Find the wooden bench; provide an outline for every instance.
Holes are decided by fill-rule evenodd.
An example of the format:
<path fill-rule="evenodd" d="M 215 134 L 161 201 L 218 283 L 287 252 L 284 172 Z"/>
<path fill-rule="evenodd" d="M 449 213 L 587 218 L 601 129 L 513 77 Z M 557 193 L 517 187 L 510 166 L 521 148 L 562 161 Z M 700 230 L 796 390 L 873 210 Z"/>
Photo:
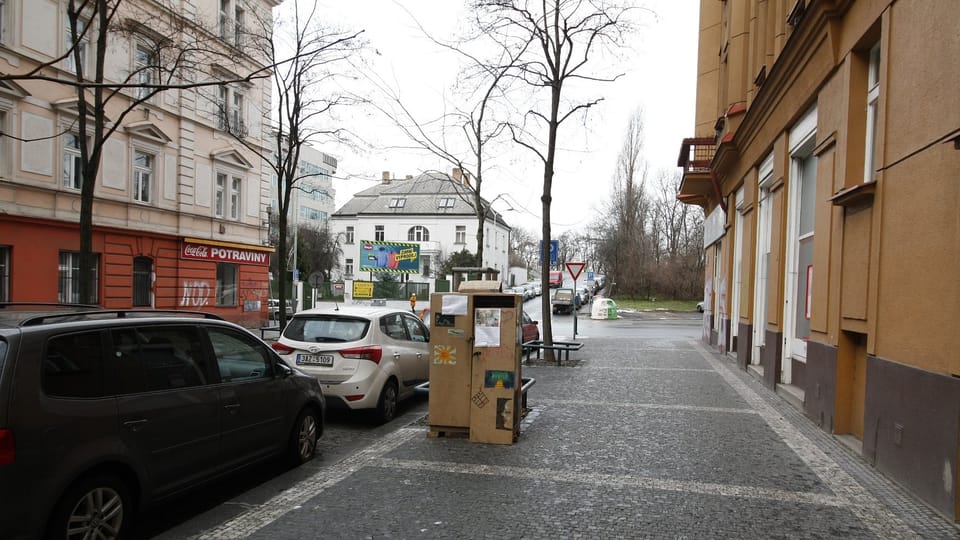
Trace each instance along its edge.
<path fill-rule="evenodd" d="M 542 358 L 542 353 L 544 349 L 549 349 L 560 352 L 557 356 L 557 362 L 559 366 L 563 353 L 566 353 L 566 360 L 569 361 L 569 355 L 570 351 L 575 351 L 580 350 L 583 346 L 583 342 L 569 342 L 555 341 L 549 346 L 545 345 L 542 340 L 533 340 L 522 344 L 523 353 L 527 356 L 525 360 L 529 362 L 531 354 L 536 351 L 538 361 Z"/>

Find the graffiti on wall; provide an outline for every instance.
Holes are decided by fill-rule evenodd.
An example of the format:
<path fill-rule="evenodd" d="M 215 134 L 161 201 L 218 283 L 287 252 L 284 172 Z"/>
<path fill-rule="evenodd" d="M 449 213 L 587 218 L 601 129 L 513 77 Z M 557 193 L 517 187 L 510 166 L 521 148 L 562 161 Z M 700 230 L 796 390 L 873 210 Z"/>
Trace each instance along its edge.
<path fill-rule="evenodd" d="M 199 280 L 189 281 L 184 280 L 182 287 L 182 294 L 180 302 L 180 307 L 200 307 L 208 305 L 214 293 L 214 289 L 208 282 Z"/>

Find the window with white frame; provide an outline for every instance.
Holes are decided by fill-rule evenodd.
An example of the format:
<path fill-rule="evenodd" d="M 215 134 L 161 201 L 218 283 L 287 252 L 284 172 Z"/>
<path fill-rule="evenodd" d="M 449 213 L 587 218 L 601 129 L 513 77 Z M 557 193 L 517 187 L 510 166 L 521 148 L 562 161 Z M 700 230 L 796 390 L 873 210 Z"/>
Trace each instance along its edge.
<path fill-rule="evenodd" d="M 876 175 L 875 168 L 877 137 L 877 125 L 879 94 L 880 56 L 880 47 L 879 43 L 870 48 L 867 83 L 866 137 L 865 146 L 864 181 L 868 182 L 874 180 Z"/>
<path fill-rule="evenodd" d="M 412 227 L 408 230 L 408 241 L 413 241 L 424 242 L 429 241 L 429 230 L 426 228 L 420 225 Z"/>
<path fill-rule="evenodd" d="M 63 303 L 80 303 L 81 299 L 79 294 L 80 284 L 80 268 L 79 266 L 80 254 L 75 252 L 60 252 L 59 259 L 58 286 L 58 302 Z M 97 302 L 99 286 L 98 281 L 98 276 L 99 254 L 93 254 L 94 260 L 92 269 L 93 281 L 93 302 Z"/>
<path fill-rule="evenodd" d="M 80 190 L 82 186 L 82 167 L 79 135 L 75 133 L 69 132 L 64 135 L 63 160 L 63 186 L 69 189 Z"/>
<path fill-rule="evenodd" d="M 217 122 L 218 129 L 226 131 L 238 137 L 244 137 L 246 134 L 246 128 L 244 120 L 244 95 L 239 89 L 231 87 L 227 85 L 220 85 L 218 89 L 217 102 L 216 106 Z"/>
<path fill-rule="evenodd" d="M 240 210 L 242 202 L 241 196 L 242 192 L 242 177 L 236 175 L 232 175 L 222 172 L 217 172 L 214 190 L 214 209 L 216 217 L 225 218 L 236 220 L 240 219 Z"/>
<path fill-rule="evenodd" d="M 132 184 L 133 198 L 137 202 L 150 203 L 152 198 L 152 185 L 155 174 L 154 168 L 156 160 L 154 155 L 142 150 L 135 149 L 133 163 L 133 180 Z"/>
<path fill-rule="evenodd" d="M 10 302 L 10 254 L 11 248 L 8 246 L 0 246 L 0 302 Z"/>
<path fill-rule="evenodd" d="M 390 209 L 391 208 L 403 208 L 405 205 L 406 198 L 392 198 L 389 204 Z"/>
<path fill-rule="evenodd" d="M 381 242 L 385 240 L 385 231 L 383 225 L 375 225 L 375 229 L 374 240 L 377 241 L 381 241 Z"/>
<path fill-rule="evenodd" d="M 346 259 L 345 258 L 344 274 L 347 276 L 352 276 L 354 272 L 354 260 L 350 258 Z"/>
<path fill-rule="evenodd" d="M 65 18 L 64 44 L 63 51 L 68 54 L 65 60 L 65 69 L 72 73 L 77 73 L 77 65 L 76 58 L 78 53 L 80 65 L 86 72 L 87 62 L 87 54 L 89 47 L 89 32 L 84 33 L 88 23 L 83 19 L 78 19 L 76 25 L 76 38 L 71 27 L 69 17 Z"/>
<path fill-rule="evenodd" d="M 455 232 L 455 244 L 466 244 L 466 226 L 458 225 Z"/>
<path fill-rule="evenodd" d="M 7 34 L 5 25 L 8 18 L 6 13 L 7 5 L 6 0 L 0 0 L 0 43 L 6 42 L 6 34 Z"/>
<path fill-rule="evenodd" d="M 453 208 L 455 205 L 455 199 L 451 197 L 443 197 L 438 200 L 438 208 Z"/>
<path fill-rule="evenodd" d="M 234 44 L 237 48 L 241 48 L 243 46 L 244 26 L 245 13 L 238 3 L 235 7 L 234 14 Z"/>
<path fill-rule="evenodd" d="M 134 92 L 137 99 L 146 99 L 154 89 L 150 87 L 155 85 L 159 82 L 156 75 L 157 59 L 155 49 L 145 42 L 137 42 L 134 52 L 134 65 L 135 81 L 139 85 Z"/>
<path fill-rule="evenodd" d="M 355 232 L 353 226 L 347 226 L 345 234 L 345 244 L 351 244 L 355 243 Z"/>
<path fill-rule="evenodd" d="M 220 7 L 218 23 L 219 29 L 218 27 L 220 38 L 226 40 L 229 38 L 230 26 L 230 19 L 229 17 L 231 0 L 220 0 Z"/>
<path fill-rule="evenodd" d="M 241 204 L 241 192 L 242 182 L 241 178 L 236 176 L 231 178 L 230 193 L 230 198 L 229 196 L 230 203 L 229 214 L 231 219 L 238 220 L 240 212 L 239 211 Z"/>

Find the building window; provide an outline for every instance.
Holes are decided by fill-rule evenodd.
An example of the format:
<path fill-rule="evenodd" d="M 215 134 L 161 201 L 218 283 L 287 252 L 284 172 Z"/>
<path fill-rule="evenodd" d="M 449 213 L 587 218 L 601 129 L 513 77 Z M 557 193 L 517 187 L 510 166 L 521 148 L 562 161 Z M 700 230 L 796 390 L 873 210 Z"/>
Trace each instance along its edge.
<path fill-rule="evenodd" d="M 237 265 L 228 263 L 217 263 L 216 302 L 216 306 L 237 306 Z"/>
<path fill-rule="evenodd" d="M 229 15 L 230 11 L 230 0 L 220 0 L 219 23 L 219 34 L 221 39 L 226 40 L 229 38 L 230 23 Z"/>
<path fill-rule="evenodd" d="M 455 204 L 455 199 L 450 197 L 446 197 L 438 199 L 438 208 L 453 208 Z"/>
<path fill-rule="evenodd" d="M 5 24 L 7 19 L 6 12 L 6 0 L 0 0 L 0 42 L 6 42 L 6 31 Z"/>
<path fill-rule="evenodd" d="M 405 205 L 405 198 L 394 198 L 390 200 L 389 207 L 391 208 L 403 208 Z"/>
<path fill-rule="evenodd" d="M 375 228 L 374 240 L 381 242 L 385 240 L 385 231 L 383 225 L 376 225 Z"/>
<path fill-rule="evenodd" d="M 151 202 L 152 180 L 154 176 L 154 166 L 155 160 L 154 156 L 145 152 L 138 150 L 134 150 L 133 197 L 135 201 L 146 203 Z"/>
<path fill-rule="evenodd" d="M 241 48 L 243 44 L 243 40 L 244 30 L 243 30 L 245 14 L 243 9 L 238 4 L 235 8 L 234 27 L 234 44 L 237 48 Z"/>
<path fill-rule="evenodd" d="M 133 261 L 133 288 L 132 295 L 134 307 L 148 307 L 152 306 L 152 277 L 153 269 L 152 260 L 147 257 L 135 257 Z"/>
<path fill-rule="evenodd" d="M 352 244 L 355 242 L 354 231 L 354 226 L 347 226 L 345 234 L 345 244 Z"/>
<path fill-rule="evenodd" d="M 78 135 L 74 133 L 66 133 L 65 136 L 63 152 L 63 186 L 67 188 L 77 190 L 81 189 L 82 183 L 82 166 L 80 148 L 80 139 Z"/>
<path fill-rule="evenodd" d="M 227 174 L 218 172 L 216 176 L 214 199 L 214 209 L 216 217 L 228 217 L 234 220 L 238 220 L 240 213 L 242 182 L 242 178 L 235 176 L 231 177 Z"/>
<path fill-rule="evenodd" d="M 0 302 L 9 302 L 10 300 L 10 246 L 0 246 Z"/>
<path fill-rule="evenodd" d="M 409 229 L 408 234 L 408 241 L 415 241 L 422 242 L 429 241 L 429 231 L 425 227 L 417 225 Z"/>
<path fill-rule="evenodd" d="M 466 226 L 459 225 L 456 226 L 455 239 L 456 244 L 466 244 Z"/>
<path fill-rule="evenodd" d="M 354 260 L 349 258 L 345 260 L 344 274 L 347 276 L 352 276 L 354 272 Z"/>
<path fill-rule="evenodd" d="M 244 118 L 244 97 L 243 93 L 236 89 L 223 85 L 218 86 L 217 107 L 217 123 L 218 129 L 226 131 L 237 137 L 245 137 L 247 133 Z"/>
<path fill-rule="evenodd" d="M 227 175 L 222 173 L 217 173 L 216 179 L 214 199 L 214 209 L 216 217 L 223 217 L 225 205 Z"/>
<path fill-rule="evenodd" d="M 64 50 L 68 53 L 65 63 L 65 68 L 72 73 L 77 73 L 76 53 L 78 54 L 80 66 L 85 71 L 87 60 L 87 55 L 89 39 L 88 34 L 84 34 L 87 24 L 86 20 L 78 19 L 76 23 L 76 43 L 74 40 L 74 34 L 71 29 L 69 16 L 66 21 L 64 46 Z"/>
<path fill-rule="evenodd" d="M 422 270 L 422 275 L 430 277 L 431 273 L 431 255 L 421 255 L 420 260 L 421 258 Z"/>
<path fill-rule="evenodd" d="M 233 177 L 231 181 L 230 194 L 230 206 L 229 213 L 232 220 L 239 220 L 239 210 L 241 202 L 241 179 L 237 177 Z"/>
<path fill-rule="evenodd" d="M 866 129 L 864 178 L 865 182 L 874 180 L 876 175 L 875 168 L 877 137 L 877 125 L 879 90 L 880 58 L 880 47 L 879 43 L 871 48 L 869 55 L 867 94 Z"/>
<path fill-rule="evenodd" d="M 134 55 L 134 64 L 135 80 L 139 86 L 136 88 L 135 97 L 142 100 L 149 98 L 154 90 L 151 86 L 155 85 L 159 82 L 155 76 L 157 64 L 156 56 L 154 50 L 144 43 L 137 43 Z"/>
<path fill-rule="evenodd" d="M 58 292 L 58 302 L 63 303 L 80 303 L 80 297 L 79 293 L 80 285 L 80 270 L 79 266 L 80 254 L 73 252 L 61 252 L 59 259 Z M 93 254 L 94 259 L 92 271 L 93 275 L 92 302 L 98 302 L 98 276 L 99 254 Z"/>

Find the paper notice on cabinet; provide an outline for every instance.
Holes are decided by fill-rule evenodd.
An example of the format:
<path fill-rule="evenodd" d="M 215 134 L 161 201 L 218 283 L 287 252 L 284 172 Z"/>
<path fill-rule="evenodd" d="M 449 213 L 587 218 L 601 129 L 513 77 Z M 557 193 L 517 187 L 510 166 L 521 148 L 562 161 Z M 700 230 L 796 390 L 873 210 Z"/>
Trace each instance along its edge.
<path fill-rule="evenodd" d="M 442 298 L 441 315 L 466 315 L 467 311 L 468 299 L 466 295 L 450 294 L 444 294 Z"/>
<path fill-rule="evenodd" d="M 497 308 L 482 308 L 476 309 L 474 314 L 475 318 L 474 343 L 475 347 L 500 347 L 500 335 L 501 309 Z"/>

